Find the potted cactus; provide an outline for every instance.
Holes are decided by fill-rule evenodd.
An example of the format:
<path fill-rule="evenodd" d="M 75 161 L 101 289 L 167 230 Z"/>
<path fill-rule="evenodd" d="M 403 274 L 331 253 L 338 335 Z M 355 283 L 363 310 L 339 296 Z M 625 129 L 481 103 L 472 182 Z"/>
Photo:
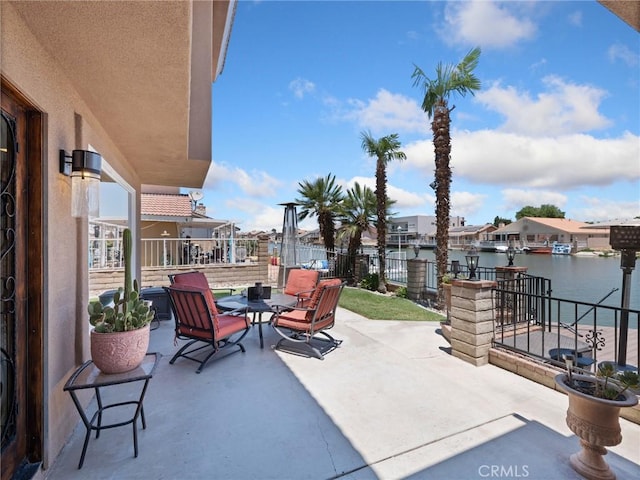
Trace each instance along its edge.
<path fill-rule="evenodd" d="M 595 378 L 587 375 L 573 373 L 573 357 L 567 357 L 567 372 L 555 376 L 555 384 L 568 395 L 569 403 L 566 420 L 567 425 L 580 439 L 581 451 L 570 456 L 571 467 L 584 477 L 591 480 L 615 479 L 615 475 L 603 457 L 607 453 L 606 446 L 614 446 L 622 442 L 619 418 L 620 408 L 631 407 L 638 403 L 636 392 L 639 380 L 638 373 L 631 371 L 620 372 L 613 364 L 606 362 L 598 366 Z"/>
<path fill-rule="evenodd" d="M 103 306 L 100 301 L 91 301 L 88 306 L 89 320 L 93 328 L 91 332 L 91 355 L 94 363 L 104 374 L 121 373 L 134 369 L 139 366 L 147 352 L 149 341 L 150 324 L 154 317 L 154 312 L 147 301 L 141 299 L 137 281 L 132 278 L 131 253 L 132 247 L 132 238 L 130 229 L 125 229 L 123 233 L 123 250 L 125 273 L 124 287 L 119 288 L 114 295 L 113 305 Z"/>

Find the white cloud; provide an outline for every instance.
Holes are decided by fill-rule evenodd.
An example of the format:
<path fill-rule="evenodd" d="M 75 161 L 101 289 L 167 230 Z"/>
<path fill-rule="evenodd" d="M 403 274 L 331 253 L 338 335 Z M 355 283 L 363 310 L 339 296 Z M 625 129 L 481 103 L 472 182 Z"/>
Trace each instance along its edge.
<path fill-rule="evenodd" d="M 225 206 L 229 209 L 240 211 L 246 213 L 246 219 L 237 225 L 244 231 L 269 231 L 273 228 L 280 230 L 282 225 L 284 211 L 282 207 L 264 203 L 264 202 L 244 197 L 239 197 L 235 198 L 230 198 L 225 201 Z"/>
<path fill-rule="evenodd" d="M 496 185 L 509 185 L 514 187 L 568 189 L 580 187 L 609 185 L 621 180 L 636 181 L 640 178 L 639 160 L 640 156 L 640 137 L 627 132 L 618 138 L 599 139 L 586 135 L 569 135 L 551 138 L 534 138 L 520 135 L 484 130 L 475 132 L 453 132 L 451 167 L 455 175 L 460 176 L 473 183 Z"/>
<path fill-rule="evenodd" d="M 298 77 L 289 83 L 289 88 L 293 93 L 296 98 L 300 99 L 304 98 L 305 94 L 315 92 L 315 84 L 312 82 L 306 79 Z"/>
<path fill-rule="evenodd" d="M 625 45 L 619 44 L 614 44 L 609 47 L 608 52 L 608 56 L 610 61 L 614 63 L 618 60 L 620 60 L 630 67 L 634 67 L 638 66 L 639 60 L 638 56 L 635 52 Z"/>
<path fill-rule="evenodd" d="M 470 192 L 459 192 L 453 191 L 451 194 L 451 216 L 457 216 L 468 217 L 477 214 L 482 208 L 487 195 L 483 194 L 478 194 Z"/>
<path fill-rule="evenodd" d="M 504 3 L 500 4 L 490 1 L 476 1 L 472 2 L 448 2 L 445 14 L 445 27 L 439 30 L 439 34 L 444 42 L 449 44 L 480 45 L 484 48 L 489 47 L 500 48 L 509 47 L 523 40 L 528 40 L 534 37 L 537 29 L 534 23 L 526 18 L 517 18 L 511 10 L 511 6 Z"/>
<path fill-rule="evenodd" d="M 519 133 L 535 136 L 554 136 L 605 128 L 612 123 L 597 111 L 600 103 L 607 95 L 605 91 L 591 86 L 568 83 L 556 76 L 547 76 L 542 80 L 547 90 L 532 98 L 529 92 L 518 91 L 515 87 L 502 87 L 497 82 L 489 88 L 477 93 L 476 99 L 488 109 L 497 112 L 506 118 L 500 129 L 507 132 Z"/>
<path fill-rule="evenodd" d="M 583 22 L 583 16 L 582 11 L 578 10 L 573 12 L 568 16 L 568 18 L 569 24 L 577 27 L 581 27 Z"/>
<path fill-rule="evenodd" d="M 561 209 L 567 204 L 567 196 L 553 191 L 532 189 L 528 190 L 520 189 L 503 189 L 501 193 L 503 200 L 504 210 L 518 211 L 525 206 L 529 206 L 538 207 L 544 204 L 554 205 Z"/>
<path fill-rule="evenodd" d="M 235 167 L 229 167 L 225 165 L 217 163 L 212 163 L 209 169 L 204 185 L 204 189 L 215 189 L 222 188 L 227 184 L 233 184 L 240 188 L 244 193 L 252 197 L 274 197 L 282 183 L 264 171 L 254 171 L 249 173 L 242 169 Z"/>
<path fill-rule="evenodd" d="M 424 133 L 429 131 L 429 127 L 426 114 L 421 109 L 414 99 L 400 94 L 394 94 L 384 89 L 380 89 L 374 98 L 364 101 L 357 99 L 349 99 L 346 107 L 335 102 L 329 105 L 333 107 L 332 117 L 341 120 L 352 121 L 361 129 L 371 130 L 375 134 L 387 134 L 391 132 L 419 132 Z"/>
<path fill-rule="evenodd" d="M 581 196 L 579 201 L 584 207 L 572 210 L 577 217 L 589 221 L 604 221 L 611 220 L 615 218 L 634 218 L 640 215 L 640 199 L 638 198 L 628 201 L 616 201 L 607 199 L 603 200 L 595 197 Z"/>
<path fill-rule="evenodd" d="M 431 208 L 434 203 L 434 196 L 424 193 L 417 193 L 408 191 L 405 189 L 399 188 L 390 183 L 387 183 L 387 196 L 396 202 L 393 207 L 394 210 L 403 209 L 408 209 L 416 207 L 420 207 Z M 366 186 L 375 192 L 375 177 L 367 177 L 357 176 L 343 182 L 343 188 L 345 190 L 353 187 L 356 182 L 362 186 Z"/>

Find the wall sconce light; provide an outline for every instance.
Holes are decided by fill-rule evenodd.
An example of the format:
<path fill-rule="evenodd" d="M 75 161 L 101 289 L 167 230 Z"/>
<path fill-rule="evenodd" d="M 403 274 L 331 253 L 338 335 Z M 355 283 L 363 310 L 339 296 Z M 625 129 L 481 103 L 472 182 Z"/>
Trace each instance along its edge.
<path fill-rule="evenodd" d="M 479 256 L 477 250 L 475 246 L 472 246 L 465 256 L 466 263 L 469 270 L 469 280 L 476 280 L 475 272 L 478 267 Z"/>
<path fill-rule="evenodd" d="M 508 265 L 506 266 L 514 266 L 513 262 L 515 257 L 516 252 L 514 247 L 512 246 L 514 245 L 509 245 L 506 251 L 506 255 L 508 260 Z"/>
<path fill-rule="evenodd" d="M 99 189 L 101 174 L 101 163 L 102 159 L 99 153 L 85 150 L 74 150 L 70 156 L 65 150 L 59 150 L 60 172 L 61 174 L 72 177 L 72 211 L 71 213 L 73 217 L 87 217 L 85 216 L 97 217 L 99 213 Z"/>

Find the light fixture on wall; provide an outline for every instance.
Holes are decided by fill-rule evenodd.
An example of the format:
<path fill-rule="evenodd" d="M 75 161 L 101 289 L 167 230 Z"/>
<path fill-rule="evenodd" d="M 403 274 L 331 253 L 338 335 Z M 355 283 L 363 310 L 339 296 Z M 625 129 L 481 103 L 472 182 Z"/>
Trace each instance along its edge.
<path fill-rule="evenodd" d="M 60 172 L 61 173 L 72 178 L 72 217 L 87 217 L 85 216 L 97 217 L 99 213 L 99 189 L 101 174 L 101 163 L 102 159 L 99 153 L 85 150 L 74 150 L 70 156 L 65 150 L 59 150 Z"/>

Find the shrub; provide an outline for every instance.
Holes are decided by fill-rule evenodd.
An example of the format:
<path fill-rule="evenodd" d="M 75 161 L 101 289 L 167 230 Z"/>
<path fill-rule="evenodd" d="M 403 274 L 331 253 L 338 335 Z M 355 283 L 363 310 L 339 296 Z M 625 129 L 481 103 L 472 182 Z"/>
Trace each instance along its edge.
<path fill-rule="evenodd" d="M 360 284 L 362 288 L 373 291 L 377 291 L 379 284 L 379 277 L 377 273 L 373 273 L 367 275 L 363 277 Z"/>
<path fill-rule="evenodd" d="M 407 288 L 403 286 L 400 287 L 395 290 L 395 294 L 397 297 L 404 298 L 408 298 Z"/>

